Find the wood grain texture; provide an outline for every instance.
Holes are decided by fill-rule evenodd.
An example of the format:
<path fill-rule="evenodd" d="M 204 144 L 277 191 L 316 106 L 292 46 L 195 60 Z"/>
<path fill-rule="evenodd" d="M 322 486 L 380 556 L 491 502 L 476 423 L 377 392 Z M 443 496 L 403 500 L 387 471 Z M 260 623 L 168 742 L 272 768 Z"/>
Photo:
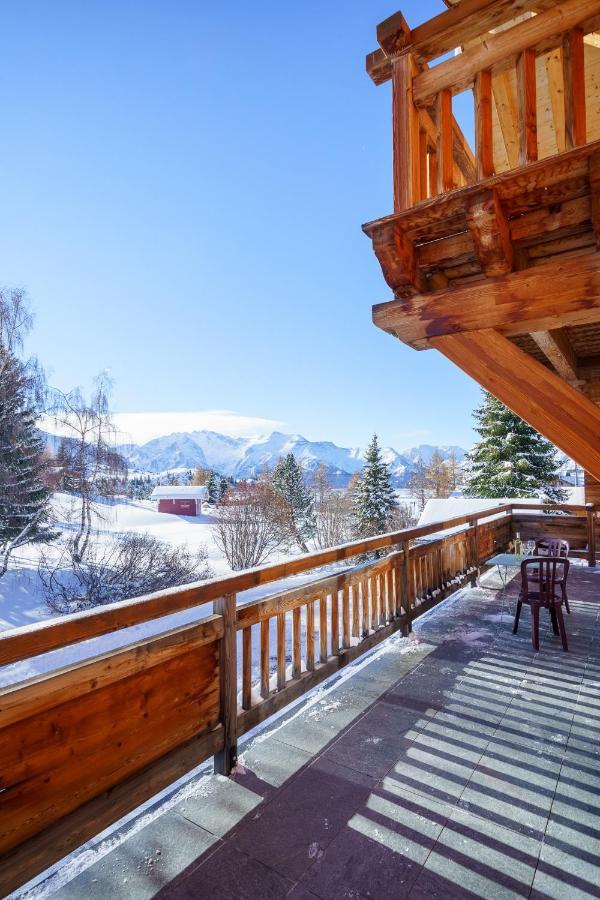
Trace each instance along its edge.
<path fill-rule="evenodd" d="M 437 188 L 439 194 L 453 189 L 454 185 L 453 172 L 453 142 L 452 119 L 452 95 L 448 90 L 439 91 L 436 100 L 437 146 L 438 183 Z"/>
<path fill-rule="evenodd" d="M 551 363 L 558 374 L 565 380 L 571 383 L 579 383 L 578 361 L 568 336 L 564 329 L 555 329 L 550 331 L 532 332 L 531 336 Z"/>
<path fill-rule="evenodd" d="M 223 617 L 224 631 L 220 644 L 219 659 L 220 705 L 219 720 L 224 730 L 224 746 L 222 751 L 214 756 L 214 767 L 215 773 L 228 776 L 237 762 L 237 640 L 236 617 L 236 594 L 229 594 L 217 599 L 213 602 L 213 612 Z"/>
<path fill-rule="evenodd" d="M 542 264 L 534 269 L 516 272 L 484 282 L 403 300 L 373 306 L 373 321 L 377 326 L 393 333 L 408 344 L 424 342 L 432 346 L 435 337 L 479 330 L 492 327 L 508 336 L 600 321 L 600 255 L 595 252 L 561 262 L 553 261 Z M 548 292 L 548 285 L 552 285 L 552 291 Z"/>
<path fill-rule="evenodd" d="M 155 760 L 217 724 L 219 717 L 219 643 L 215 642 L 191 649 L 182 649 L 179 654 L 159 664 L 91 689 L 85 666 L 81 667 L 79 687 L 71 679 L 68 698 L 57 691 L 42 710 L 35 703 L 29 715 L 26 704 L 12 705 L 0 718 L 0 750 L 2 761 L 2 776 L 0 796 L 0 852 L 5 852 L 114 786 Z M 63 673 L 54 677 L 61 683 L 66 679 Z M 31 690 L 28 685 L 23 690 L 28 699 Z"/>
<path fill-rule="evenodd" d="M 513 250 L 508 220 L 504 212 L 497 191 L 484 191 L 469 198 L 466 213 L 467 226 L 472 239 L 476 254 L 483 271 L 488 277 L 502 275 L 511 271 L 513 267 Z"/>
<path fill-rule="evenodd" d="M 584 33 L 581 28 L 574 28 L 565 34 L 562 47 L 565 113 L 565 147 L 569 149 L 586 143 L 586 103 L 585 88 Z"/>
<path fill-rule="evenodd" d="M 433 345 L 480 384 L 571 457 L 594 477 L 600 479 L 600 408 L 550 370 L 521 350 L 493 329 L 489 328 L 468 334 L 447 335 L 433 339 Z"/>
<path fill-rule="evenodd" d="M 537 101 L 536 78 L 536 55 L 534 50 L 528 48 L 519 54 L 516 67 L 517 81 L 518 114 L 519 154 L 519 165 L 525 165 L 538 159 L 537 128 Z"/>
<path fill-rule="evenodd" d="M 410 207 L 420 199 L 419 134 L 419 113 L 413 101 L 413 80 L 417 73 L 417 67 L 411 55 L 406 53 L 394 61 L 392 79 L 392 114 L 393 158 L 394 211 L 399 211 Z"/>
<path fill-rule="evenodd" d="M 490 70 L 484 70 L 476 74 L 474 89 L 475 117 L 475 133 L 477 176 L 478 180 L 492 176 L 494 171 L 493 147 L 492 112 L 492 76 Z"/>

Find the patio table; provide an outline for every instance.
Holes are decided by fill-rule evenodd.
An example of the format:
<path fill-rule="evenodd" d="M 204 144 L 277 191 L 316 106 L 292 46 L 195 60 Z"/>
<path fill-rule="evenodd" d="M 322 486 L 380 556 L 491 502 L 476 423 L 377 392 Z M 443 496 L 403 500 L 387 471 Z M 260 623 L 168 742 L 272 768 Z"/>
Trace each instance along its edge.
<path fill-rule="evenodd" d="M 501 617 L 501 623 L 502 625 L 506 593 L 506 589 L 508 582 L 508 571 L 512 568 L 520 568 L 521 562 L 532 554 L 528 553 L 522 553 L 518 556 L 513 553 L 506 552 L 497 554 L 486 560 L 486 565 L 497 566 L 498 573 L 502 586 L 500 593 L 502 598 Z"/>

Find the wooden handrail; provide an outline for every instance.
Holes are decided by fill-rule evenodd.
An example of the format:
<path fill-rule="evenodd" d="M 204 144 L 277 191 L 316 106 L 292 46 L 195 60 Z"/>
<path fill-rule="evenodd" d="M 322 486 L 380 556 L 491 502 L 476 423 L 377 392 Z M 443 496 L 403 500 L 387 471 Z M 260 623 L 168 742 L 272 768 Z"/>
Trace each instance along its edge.
<path fill-rule="evenodd" d="M 0 666 L 98 636 L 198 606 L 229 594 L 234 594 L 297 574 L 377 550 L 400 544 L 406 539 L 413 539 L 465 524 L 471 520 L 511 512 L 510 504 L 489 508 L 479 513 L 460 516 L 447 520 L 348 543 L 329 549 L 301 555 L 282 562 L 265 565 L 235 574 L 114 603 L 99 608 L 16 628 L 0 634 Z"/>

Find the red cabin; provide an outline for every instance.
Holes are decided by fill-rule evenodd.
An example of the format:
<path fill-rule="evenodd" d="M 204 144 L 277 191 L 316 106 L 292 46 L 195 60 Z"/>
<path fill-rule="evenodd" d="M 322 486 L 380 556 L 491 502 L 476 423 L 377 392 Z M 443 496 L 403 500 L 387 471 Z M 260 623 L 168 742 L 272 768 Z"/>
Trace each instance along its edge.
<path fill-rule="evenodd" d="M 206 486 L 178 486 L 156 486 L 151 495 L 152 500 L 158 501 L 158 512 L 189 516 L 196 516 L 202 514 L 202 502 L 207 500 L 208 493 Z"/>

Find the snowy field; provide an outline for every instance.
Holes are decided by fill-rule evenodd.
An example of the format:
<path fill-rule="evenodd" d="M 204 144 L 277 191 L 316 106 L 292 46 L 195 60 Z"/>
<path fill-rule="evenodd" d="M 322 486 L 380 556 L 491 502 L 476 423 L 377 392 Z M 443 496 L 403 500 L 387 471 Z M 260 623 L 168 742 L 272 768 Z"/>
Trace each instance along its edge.
<path fill-rule="evenodd" d="M 94 520 L 94 528 L 98 529 L 100 542 L 115 533 L 129 531 L 148 533 L 177 547 L 187 546 L 192 551 L 204 546 L 215 578 L 232 572 L 213 539 L 214 519 L 209 515 L 190 517 L 159 513 L 150 501 L 120 500 L 102 505 L 100 515 Z M 191 622 L 212 613 L 212 602 L 162 618 L 95 638 L 85 642 L 0 668 L 0 686 L 16 682 L 123 645 L 150 635 Z M 54 615 L 44 602 L 42 587 L 37 571 L 39 548 L 29 547 L 14 558 L 8 571 L 0 581 L 0 631 L 50 618 Z M 239 604 L 297 586 L 325 575 L 335 567 L 328 567 L 241 592 L 238 596 Z M 68 532 L 74 509 L 73 498 L 65 494 L 56 494 L 54 502 L 57 527 Z M 253 679 L 259 680 L 259 630 L 256 625 L 252 630 Z M 271 671 L 276 669 L 276 633 L 272 626 L 270 638 Z M 288 616 L 287 652 L 291 662 L 291 616 Z M 51 546 L 45 552 L 58 554 L 59 549 Z M 317 616 L 316 635 L 318 648 L 318 620 Z M 241 674 L 241 658 L 237 669 Z M 304 634 L 304 613 L 301 627 Z M 238 656 L 242 650 L 238 641 Z M 278 560 L 275 555 L 269 562 Z"/>

